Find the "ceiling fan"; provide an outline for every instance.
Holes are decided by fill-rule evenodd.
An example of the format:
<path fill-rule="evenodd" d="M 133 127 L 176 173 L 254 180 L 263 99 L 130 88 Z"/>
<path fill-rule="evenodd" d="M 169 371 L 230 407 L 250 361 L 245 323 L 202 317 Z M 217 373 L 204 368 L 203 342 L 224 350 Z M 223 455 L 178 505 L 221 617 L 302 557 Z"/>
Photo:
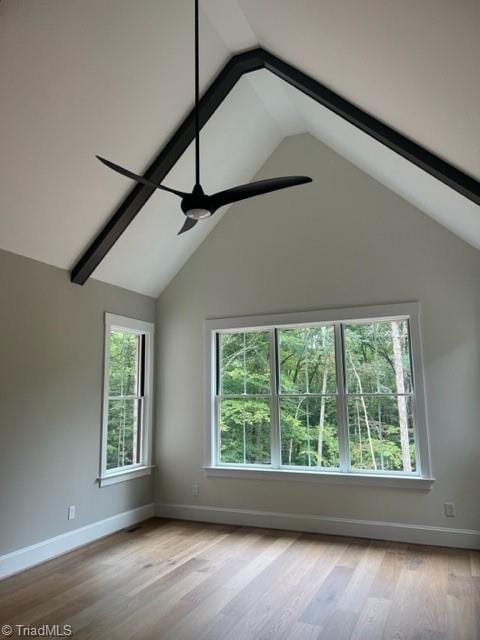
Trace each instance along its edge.
<path fill-rule="evenodd" d="M 200 142 L 199 109 L 199 0 L 195 0 L 195 167 L 196 181 L 191 193 L 180 191 L 154 182 L 136 174 L 100 156 L 96 156 L 101 162 L 113 170 L 139 183 L 171 193 L 181 198 L 181 207 L 186 219 L 178 234 L 179 235 L 193 228 L 199 220 L 210 218 L 219 208 L 242 200 L 289 187 L 312 182 L 311 177 L 301 176 L 291 176 L 268 179 L 242 185 L 209 195 L 204 192 L 200 182 Z"/>

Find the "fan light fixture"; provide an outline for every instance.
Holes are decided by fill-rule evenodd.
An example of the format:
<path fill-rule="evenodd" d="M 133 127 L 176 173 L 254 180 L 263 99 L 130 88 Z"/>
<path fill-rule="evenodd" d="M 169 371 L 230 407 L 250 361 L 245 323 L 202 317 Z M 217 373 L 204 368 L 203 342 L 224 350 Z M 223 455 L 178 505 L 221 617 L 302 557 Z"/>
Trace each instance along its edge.
<path fill-rule="evenodd" d="M 193 228 L 199 220 L 203 220 L 212 216 L 219 208 L 242 200 L 293 186 L 312 182 L 311 177 L 297 176 L 281 177 L 259 181 L 235 187 L 210 195 L 205 194 L 200 183 L 200 137 L 199 114 L 199 1 L 195 0 L 195 154 L 195 185 L 191 193 L 184 192 L 159 184 L 148 178 L 137 175 L 126 169 L 100 156 L 96 156 L 101 162 L 111 169 L 139 183 L 174 194 L 182 199 L 181 208 L 186 218 L 184 224 L 178 233 L 179 235 Z"/>
<path fill-rule="evenodd" d="M 187 217 L 193 220 L 202 220 L 211 217 L 212 213 L 209 210 L 200 208 L 193 208 L 188 210 L 185 214 Z"/>

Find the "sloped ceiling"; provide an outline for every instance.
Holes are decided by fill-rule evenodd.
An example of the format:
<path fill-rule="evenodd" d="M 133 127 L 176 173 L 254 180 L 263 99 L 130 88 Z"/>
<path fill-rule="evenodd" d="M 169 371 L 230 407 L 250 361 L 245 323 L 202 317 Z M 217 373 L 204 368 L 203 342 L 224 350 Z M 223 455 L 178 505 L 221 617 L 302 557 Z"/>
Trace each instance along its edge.
<path fill-rule="evenodd" d="M 474 0 L 364 0 L 203 0 L 203 5 L 216 29 L 225 36 L 225 41 L 234 43 L 236 50 L 253 47 L 256 42 L 326 85 L 344 97 L 445 159 L 475 176 L 480 177 L 480 83 L 477 78 L 480 61 L 480 1 Z"/>
<path fill-rule="evenodd" d="M 0 247 L 69 270 L 132 186 L 127 180 L 108 171 L 93 158 L 96 152 L 141 173 L 192 106 L 193 1 L 189 0 L 76 0 L 32 2 L 28 0 L 5 0 L 0 3 L 0 140 Z M 333 0 L 201 0 L 202 87 L 206 87 L 233 52 L 260 44 L 474 176 L 480 178 L 480 83 L 476 82 L 480 53 L 476 27 L 480 22 L 480 4 L 477 0 L 371 1 Z M 308 131 L 475 246 L 480 247 L 480 208 L 262 70 L 242 79 L 202 131 L 203 182 L 209 192 L 250 180 L 284 137 Z M 93 277 L 156 297 L 221 218 L 220 214 L 179 238 L 175 235 L 183 221 L 176 198 L 160 192 L 154 195 L 96 271 Z M 193 154 L 190 148 L 164 182 L 188 190 L 193 180 Z"/>

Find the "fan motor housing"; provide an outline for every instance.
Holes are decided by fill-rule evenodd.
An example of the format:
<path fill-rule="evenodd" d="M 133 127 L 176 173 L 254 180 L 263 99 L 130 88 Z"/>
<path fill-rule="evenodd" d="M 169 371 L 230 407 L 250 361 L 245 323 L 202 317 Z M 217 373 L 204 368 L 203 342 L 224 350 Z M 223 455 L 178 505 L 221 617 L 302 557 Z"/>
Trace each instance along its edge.
<path fill-rule="evenodd" d="M 181 207 L 186 216 L 193 219 L 198 220 L 210 217 L 217 208 L 214 204 L 212 197 L 205 195 L 201 186 L 199 185 L 195 185 L 192 194 L 183 198 L 181 202 Z"/>

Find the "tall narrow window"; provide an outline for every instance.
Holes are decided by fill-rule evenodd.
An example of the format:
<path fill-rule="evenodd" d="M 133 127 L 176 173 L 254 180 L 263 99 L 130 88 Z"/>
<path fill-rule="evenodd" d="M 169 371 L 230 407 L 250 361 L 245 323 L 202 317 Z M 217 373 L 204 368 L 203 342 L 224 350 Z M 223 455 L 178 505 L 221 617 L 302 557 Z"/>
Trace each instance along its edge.
<path fill-rule="evenodd" d="M 107 469 L 116 469 L 140 463 L 141 457 L 141 448 L 144 394 L 144 354 L 145 336 L 125 329 L 111 328 L 109 338 L 109 348 L 110 352 L 109 365 L 108 429 L 107 436 Z"/>
<path fill-rule="evenodd" d="M 218 401 L 217 408 L 220 427 L 219 457 L 222 462 L 234 464 L 253 464 L 258 465 L 271 464 L 271 382 L 270 359 L 270 340 L 268 331 L 250 332 L 219 333 L 219 350 Z"/>
<path fill-rule="evenodd" d="M 414 472 L 416 468 L 413 380 L 411 365 L 409 328 L 407 319 L 385 321 L 349 323 L 344 326 L 345 358 L 347 378 L 347 400 L 351 467 L 357 469 L 402 471 L 406 473 Z"/>
<path fill-rule="evenodd" d="M 335 344 L 334 325 L 323 325 L 314 327 L 278 329 L 279 384 L 279 405 L 281 440 L 281 463 L 286 466 L 339 468 L 339 454 Z"/>
<path fill-rule="evenodd" d="M 140 321 L 106 314 L 105 347 L 104 416 L 103 424 L 101 484 L 109 484 L 108 480 L 116 478 L 125 479 L 130 472 L 141 475 L 141 471 L 149 471 L 150 461 L 151 403 L 152 348 L 153 325 Z"/>
<path fill-rule="evenodd" d="M 210 466 L 257 468 L 324 473 L 419 476 L 429 477 L 430 471 L 426 430 L 417 306 L 412 304 L 338 311 L 322 313 L 287 314 L 269 319 L 251 317 L 245 326 L 242 319 L 209 321 L 212 362 L 212 418 Z"/>

